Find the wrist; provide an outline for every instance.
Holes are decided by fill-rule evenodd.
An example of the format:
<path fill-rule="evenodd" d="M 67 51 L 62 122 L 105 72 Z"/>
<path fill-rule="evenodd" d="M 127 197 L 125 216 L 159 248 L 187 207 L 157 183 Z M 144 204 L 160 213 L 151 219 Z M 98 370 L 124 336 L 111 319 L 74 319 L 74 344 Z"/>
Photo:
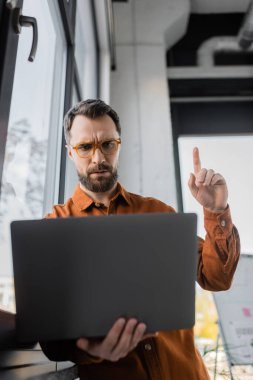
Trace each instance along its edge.
<path fill-rule="evenodd" d="M 204 208 L 208 211 L 216 214 L 220 214 L 223 213 L 228 207 L 228 203 L 225 207 L 219 208 Z"/>

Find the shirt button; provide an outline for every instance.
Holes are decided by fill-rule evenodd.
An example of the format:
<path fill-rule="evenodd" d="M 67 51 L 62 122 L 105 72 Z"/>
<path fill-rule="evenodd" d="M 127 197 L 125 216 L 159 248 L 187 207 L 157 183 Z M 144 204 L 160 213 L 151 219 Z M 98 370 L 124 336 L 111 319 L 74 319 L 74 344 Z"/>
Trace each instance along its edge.
<path fill-rule="evenodd" d="M 145 344 L 145 346 L 144 346 L 146 351 L 151 351 L 152 348 L 150 344 Z"/>
<path fill-rule="evenodd" d="M 224 220 L 221 221 L 221 226 L 224 227 L 226 226 L 226 221 Z"/>

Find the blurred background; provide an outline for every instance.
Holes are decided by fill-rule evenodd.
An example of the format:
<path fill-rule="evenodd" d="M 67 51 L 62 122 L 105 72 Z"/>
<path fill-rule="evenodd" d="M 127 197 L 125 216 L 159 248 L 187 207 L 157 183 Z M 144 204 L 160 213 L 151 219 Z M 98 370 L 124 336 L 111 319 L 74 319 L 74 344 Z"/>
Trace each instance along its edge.
<path fill-rule="evenodd" d="M 41 218 L 57 203 L 63 203 L 72 193 L 78 179 L 73 166 L 67 159 L 62 129 L 63 116 L 71 106 L 82 99 L 100 98 L 111 104 L 119 114 L 122 126 L 122 150 L 120 168 L 120 181 L 129 191 L 158 198 L 180 211 L 188 212 L 193 211 L 198 214 L 198 234 L 203 238 L 205 234 L 202 210 L 192 197 L 187 186 L 189 175 L 192 170 L 192 148 L 198 145 L 203 167 L 211 168 L 223 174 L 228 183 L 230 204 L 233 220 L 240 233 L 243 256 L 233 288 L 229 294 L 215 295 L 196 286 L 196 321 L 195 332 L 196 342 L 213 379 L 253 379 L 253 256 L 253 204 L 251 200 L 253 181 L 253 2 L 248 0 L 131 0 L 127 1 L 93 0 L 0 0 L 0 258 L 0 309 L 15 313 L 15 302 L 9 226 L 12 220 Z M 21 15 L 30 16 L 30 27 L 22 26 Z"/>

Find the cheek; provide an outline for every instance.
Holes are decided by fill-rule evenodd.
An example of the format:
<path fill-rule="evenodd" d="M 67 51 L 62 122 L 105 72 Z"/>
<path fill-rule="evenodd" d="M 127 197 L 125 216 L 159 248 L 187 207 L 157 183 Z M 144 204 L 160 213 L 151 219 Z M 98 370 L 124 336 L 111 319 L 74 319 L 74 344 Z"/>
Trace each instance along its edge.
<path fill-rule="evenodd" d="M 87 161 L 84 159 L 76 158 L 72 161 L 74 161 L 74 164 L 76 168 L 79 173 L 86 173 L 88 165 Z"/>
<path fill-rule="evenodd" d="M 113 168 L 117 168 L 118 166 L 118 162 L 119 158 L 117 154 L 116 158 L 114 155 L 114 157 L 110 157 L 110 160 L 109 158 L 108 162 Z"/>

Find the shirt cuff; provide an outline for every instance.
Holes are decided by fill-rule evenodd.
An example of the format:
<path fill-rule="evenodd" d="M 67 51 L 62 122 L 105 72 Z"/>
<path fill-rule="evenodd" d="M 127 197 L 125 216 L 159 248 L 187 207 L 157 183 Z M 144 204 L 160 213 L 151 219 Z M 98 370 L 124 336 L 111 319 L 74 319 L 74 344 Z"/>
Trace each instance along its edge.
<path fill-rule="evenodd" d="M 101 363 L 104 359 L 93 356 L 87 353 L 82 351 L 78 356 L 77 354 L 76 363 L 76 364 L 80 365 L 89 364 L 94 364 Z"/>
<path fill-rule="evenodd" d="M 215 237 L 219 237 L 220 238 L 224 237 L 226 238 L 231 235 L 233 228 L 233 226 L 229 204 L 226 209 L 223 212 L 219 213 L 215 213 L 208 210 L 204 208 L 204 221 L 205 229 L 213 233 Z"/>

